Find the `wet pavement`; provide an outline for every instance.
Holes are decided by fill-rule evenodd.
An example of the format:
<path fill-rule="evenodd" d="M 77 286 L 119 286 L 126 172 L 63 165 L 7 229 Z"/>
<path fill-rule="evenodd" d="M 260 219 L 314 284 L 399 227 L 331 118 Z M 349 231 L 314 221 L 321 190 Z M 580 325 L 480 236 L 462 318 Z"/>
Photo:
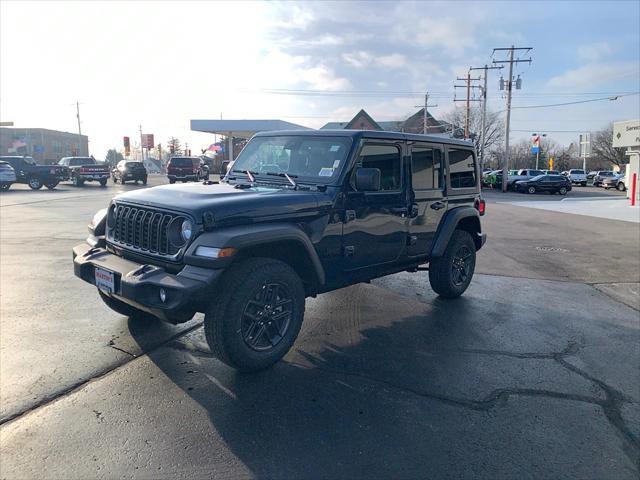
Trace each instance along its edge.
<path fill-rule="evenodd" d="M 476 276 L 466 295 L 454 301 L 440 300 L 430 290 L 426 273 L 395 275 L 307 300 L 305 322 L 298 340 L 283 362 L 260 374 L 239 374 L 210 357 L 200 326 L 201 316 L 181 327 L 129 320 L 104 308 L 93 288 L 73 277 L 70 248 L 86 236 L 86 222 L 120 187 L 88 187 L 79 193 L 71 186 L 58 193 L 18 191 L 0 197 L 0 330 L 0 478 L 391 478 L 638 478 L 640 462 L 640 307 L 638 303 L 638 225 L 490 202 L 484 225 L 490 239 L 479 255 Z"/>

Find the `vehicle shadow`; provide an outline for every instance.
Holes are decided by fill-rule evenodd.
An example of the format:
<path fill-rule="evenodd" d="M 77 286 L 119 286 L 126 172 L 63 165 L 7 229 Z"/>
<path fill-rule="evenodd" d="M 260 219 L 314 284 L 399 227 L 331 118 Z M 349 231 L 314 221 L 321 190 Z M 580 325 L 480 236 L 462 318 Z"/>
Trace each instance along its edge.
<path fill-rule="evenodd" d="M 475 301 L 463 298 L 452 301 L 436 299 L 429 304 L 416 302 L 370 285 L 352 287 L 325 295 L 321 305 L 308 313 L 306 326 L 291 352 L 273 368 L 254 374 L 241 374 L 215 360 L 208 351 L 201 329 L 148 354 L 152 362 L 185 393 L 207 412 L 211 427 L 189 426 L 199 444 L 197 459 L 177 448 L 178 463 L 194 465 L 195 476 L 216 476 L 221 449 L 229 450 L 252 476 L 272 478 L 406 478 L 483 476 L 492 472 L 512 476 L 538 461 L 535 454 L 525 458 L 530 449 L 527 437 L 511 431 L 515 455 L 511 464 L 491 452 L 497 434 L 493 409 L 505 404 L 511 394 L 517 394 L 505 372 L 515 368 L 514 378 L 522 374 L 522 364 L 509 367 L 496 351 L 469 350 L 469 346 L 482 345 L 487 331 L 504 320 L 483 318 L 483 323 L 478 322 Z M 145 341 L 133 323 L 129 325 L 133 336 Z M 496 360 L 506 379 L 495 374 Z M 203 429 L 214 433 L 202 434 Z"/>

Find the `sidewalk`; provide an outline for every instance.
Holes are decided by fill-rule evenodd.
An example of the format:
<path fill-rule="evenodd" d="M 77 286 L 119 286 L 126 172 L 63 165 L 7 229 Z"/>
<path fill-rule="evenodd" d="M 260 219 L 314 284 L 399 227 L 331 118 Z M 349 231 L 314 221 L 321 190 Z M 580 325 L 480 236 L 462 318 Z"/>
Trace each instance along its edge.
<path fill-rule="evenodd" d="M 636 223 L 640 223 L 640 206 L 631 207 L 629 199 L 622 197 L 614 198 L 588 197 L 586 198 L 567 198 L 558 202 L 544 201 L 523 201 L 499 202 L 500 203 L 507 203 L 515 206 L 540 209 L 544 210 L 603 218 Z"/>

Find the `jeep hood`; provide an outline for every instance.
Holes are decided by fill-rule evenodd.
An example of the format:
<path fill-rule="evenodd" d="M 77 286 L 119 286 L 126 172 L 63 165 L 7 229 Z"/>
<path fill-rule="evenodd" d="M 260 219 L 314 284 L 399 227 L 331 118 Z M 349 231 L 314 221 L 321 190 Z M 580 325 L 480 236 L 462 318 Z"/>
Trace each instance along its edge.
<path fill-rule="evenodd" d="M 238 188 L 226 183 L 214 184 L 190 183 L 179 185 L 164 185 L 120 194 L 113 200 L 166 210 L 183 212 L 193 215 L 200 224 L 206 211 L 212 213 L 216 225 L 225 224 L 242 224 L 287 218 L 293 216 L 315 215 L 318 211 L 318 203 L 317 192 L 305 190 L 300 191 L 284 186 L 259 184 L 250 188 Z"/>

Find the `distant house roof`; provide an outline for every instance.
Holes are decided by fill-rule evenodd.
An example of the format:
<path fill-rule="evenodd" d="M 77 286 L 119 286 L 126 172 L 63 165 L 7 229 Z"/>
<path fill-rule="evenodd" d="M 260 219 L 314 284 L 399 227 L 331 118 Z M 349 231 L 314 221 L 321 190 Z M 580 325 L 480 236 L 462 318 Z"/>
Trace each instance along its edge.
<path fill-rule="evenodd" d="M 330 122 L 321 127 L 321 129 L 354 129 L 359 130 L 363 129 L 372 130 L 378 130 L 413 133 L 423 133 L 424 129 L 424 108 L 420 110 L 405 120 L 391 121 L 382 121 L 376 122 L 365 110 L 361 110 L 348 122 Z M 427 119 L 428 133 L 433 134 L 445 134 L 451 129 L 446 122 L 440 122 L 427 112 Z"/>
<path fill-rule="evenodd" d="M 258 119 L 256 120 L 246 119 L 240 120 L 190 120 L 190 126 L 192 131 L 196 131 L 226 135 L 232 135 L 236 137 L 248 138 L 261 131 L 294 130 L 307 130 L 310 128 L 277 119 Z"/>

